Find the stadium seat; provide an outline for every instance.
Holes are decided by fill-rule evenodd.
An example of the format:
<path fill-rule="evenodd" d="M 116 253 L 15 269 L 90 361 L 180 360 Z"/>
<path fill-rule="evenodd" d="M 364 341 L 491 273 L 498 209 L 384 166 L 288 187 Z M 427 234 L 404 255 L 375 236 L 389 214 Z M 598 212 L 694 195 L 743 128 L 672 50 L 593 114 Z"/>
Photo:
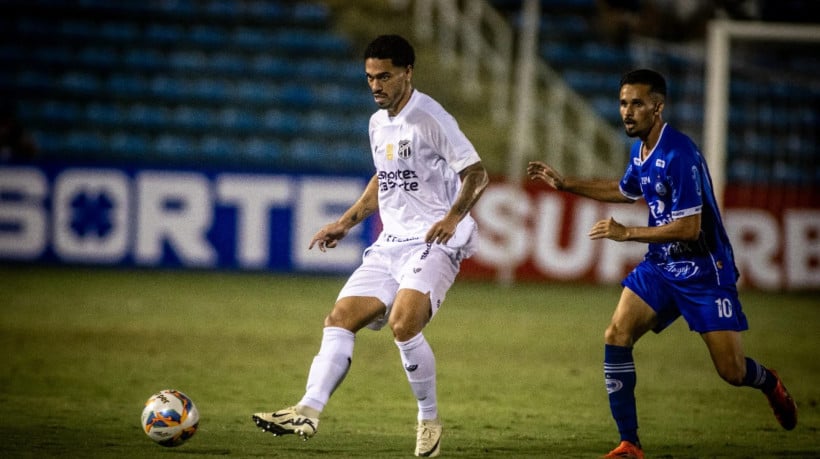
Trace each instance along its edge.
<path fill-rule="evenodd" d="M 154 142 L 153 151 L 159 155 L 171 159 L 178 159 L 195 155 L 195 151 L 193 147 L 194 143 L 191 139 L 181 136 L 170 134 L 161 134 Z"/>
<path fill-rule="evenodd" d="M 103 126 L 119 126 L 123 124 L 125 120 L 123 115 L 122 110 L 119 106 L 102 102 L 90 102 L 85 108 L 85 119 L 96 125 Z"/>
<path fill-rule="evenodd" d="M 101 86 L 100 80 L 96 75 L 89 73 L 77 71 L 72 71 L 63 75 L 60 79 L 61 88 L 72 94 L 89 96 L 99 93 Z"/>
<path fill-rule="evenodd" d="M 283 160 L 283 148 L 279 142 L 270 139 L 254 137 L 247 140 L 241 148 L 240 152 L 251 159 L 257 161 L 261 161 L 269 165 L 274 165 Z"/>
<path fill-rule="evenodd" d="M 108 145 L 113 156 L 119 159 L 130 159 L 144 157 L 148 154 L 151 144 L 149 138 L 145 135 L 132 134 L 127 132 L 115 132 L 110 136 Z"/>

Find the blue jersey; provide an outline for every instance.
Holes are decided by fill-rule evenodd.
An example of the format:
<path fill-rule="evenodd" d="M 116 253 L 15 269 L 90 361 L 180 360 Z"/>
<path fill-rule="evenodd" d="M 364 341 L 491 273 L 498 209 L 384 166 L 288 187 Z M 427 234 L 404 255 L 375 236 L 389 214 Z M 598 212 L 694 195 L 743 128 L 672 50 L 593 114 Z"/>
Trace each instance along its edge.
<path fill-rule="evenodd" d="M 634 143 L 631 149 L 630 162 L 620 183 L 621 192 L 630 199 L 636 200 L 643 196 L 649 208 L 648 226 L 660 226 L 690 215 L 701 214 L 701 230 L 697 241 L 678 241 L 662 243 L 650 243 L 645 259 L 659 267 L 664 276 L 671 280 L 698 280 L 725 286 L 734 285 L 738 277 L 731 245 L 725 230 L 715 199 L 710 176 L 704 159 L 691 139 L 667 124 L 663 126 L 658 142 L 645 160 L 641 160 L 641 141 Z"/>

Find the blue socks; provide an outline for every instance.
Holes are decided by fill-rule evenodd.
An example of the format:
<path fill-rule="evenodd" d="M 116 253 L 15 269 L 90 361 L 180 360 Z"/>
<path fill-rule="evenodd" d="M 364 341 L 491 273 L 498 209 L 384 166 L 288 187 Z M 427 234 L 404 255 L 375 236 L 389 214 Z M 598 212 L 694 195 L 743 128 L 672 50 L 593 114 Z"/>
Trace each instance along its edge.
<path fill-rule="evenodd" d="M 772 373 L 753 359 L 746 357 L 746 373 L 741 384 L 743 386 L 747 386 L 759 389 L 766 393 L 767 393 L 774 389 L 777 383 L 776 379 Z"/>
<path fill-rule="evenodd" d="M 628 441 L 639 446 L 640 444 L 637 433 L 638 426 L 635 396 L 636 378 L 635 367 L 631 347 L 616 346 L 605 344 L 604 371 L 606 387 L 609 397 L 611 413 L 617 425 L 622 441 Z"/>

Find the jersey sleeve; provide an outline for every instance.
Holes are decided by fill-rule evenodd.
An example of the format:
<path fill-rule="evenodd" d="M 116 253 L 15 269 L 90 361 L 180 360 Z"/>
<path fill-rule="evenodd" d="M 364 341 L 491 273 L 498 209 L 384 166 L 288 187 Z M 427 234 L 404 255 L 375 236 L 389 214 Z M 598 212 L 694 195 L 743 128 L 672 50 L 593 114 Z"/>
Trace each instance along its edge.
<path fill-rule="evenodd" d="M 669 165 L 667 171 L 667 179 L 672 189 L 672 202 L 671 215 L 673 219 L 677 219 L 701 213 L 703 205 L 702 186 L 703 175 L 701 169 L 700 155 L 694 150 L 680 151 L 670 156 Z"/>
<path fill-rule="evenodd" d="M 448 165 L 454 172 L 459 173 L 467 167 L 481 161 L 479 156 L 473 145 L 461 130 L 456 121 L 451 115 L 443 111 L 436 114 L 428 119 L 430 132 L 430 138 L 434 149 L 446 160 Z"/>
<path fill-rule="evenodd" d="M 634 201 L 642 197 L 642 191 L 640 185 L 639 159 L 638 158 L 637 153 L 640 147 L 640 143 L 636 143 L 631 150 L 630 159 L 630 163 L 625 172 L 621 180 L 619 185 L 621 193 L 626 197 Z"/>

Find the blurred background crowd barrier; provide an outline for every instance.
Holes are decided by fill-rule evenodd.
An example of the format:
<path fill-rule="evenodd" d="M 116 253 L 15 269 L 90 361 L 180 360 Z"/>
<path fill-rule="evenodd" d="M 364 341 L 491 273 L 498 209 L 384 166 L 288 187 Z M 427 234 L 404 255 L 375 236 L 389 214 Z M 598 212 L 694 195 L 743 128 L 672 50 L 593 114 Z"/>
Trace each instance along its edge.
<path fill-rule="evenodd" d="M 352 201 L 372 171 L 366 124 L 375 107 L 365 84 L 360 54 L 367 41 L 378 33 L 402 33 L 413 41 L 419 53 L 415 85 L 443 102 L 476 145 L 495 180 L 475 212 L 483 228 L 481 251 L 465 265 L 465 275 L 510 282 L 517 279 L 615 282 L 644 248 L 593 244 L 580 237 L 588 220 L 618 211 L 520 184 L 526 159 L 546 159 L 570 175 L 621 176 L 629 142 L 622 132 L 617 107 L 617 83 L 621 73 L 636 67 L 654 67 L 670 79 L 666 120 L 694 137 L 711 163 L 747 287 L 770 289 L 819 289 L 820 281 L 820 166 L 817 137 L 820 101 L 820 22 L 811 1 L 727 0 L 720 1 L 600 0 L 393 0 L 387 1 L 161 0 L 7 0 L 0 5 L 0 261 L 336 272 L 350 269 L 379 224 L 370 222 L 349 247 L 328 258 L 304 255 L 303 240 Z M 611 255 L 607 264 L 594 262 L 601 250 Z M 644 216 L 628 214 L 640 224 Z"/>

